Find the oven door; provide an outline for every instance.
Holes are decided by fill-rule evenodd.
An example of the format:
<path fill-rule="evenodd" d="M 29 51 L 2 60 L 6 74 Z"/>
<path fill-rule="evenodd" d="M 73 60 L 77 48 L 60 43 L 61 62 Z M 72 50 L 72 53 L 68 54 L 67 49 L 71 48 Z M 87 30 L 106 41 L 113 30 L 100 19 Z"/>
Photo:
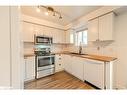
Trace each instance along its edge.
<path fill-rule="evenodd" d="M 37 59 L 37 71 L 40 71 L 52 68 L 54 67 L 54 58 L 56 58 L 52 55 L 53 56 L 38 56 Z"/>

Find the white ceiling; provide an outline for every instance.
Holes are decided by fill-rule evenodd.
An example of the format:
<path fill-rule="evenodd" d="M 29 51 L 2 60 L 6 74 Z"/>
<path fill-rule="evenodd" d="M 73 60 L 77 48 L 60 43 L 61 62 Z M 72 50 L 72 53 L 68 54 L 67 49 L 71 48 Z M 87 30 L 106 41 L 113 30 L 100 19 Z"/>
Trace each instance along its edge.
<path fill-rule="evenodd" d="M 37 11 L 36 13 L 36 8 L 38 7 L 34 6 L 22 6 L 21 9 L 22 13 L 27 15 L 35 17 L 40 19 L 44 19 L 58 24 L 65 25 L 66 25 L 79 18 L 85 15 L 86 15 L 91 12 L 101 7 L 99 6 L 52 6 L 55 10 L 60 12 L 61 13 L 63 18 L 61 19 L 60 19 L 57 17 L 55 17 L 51 15 L 46 16 L 44 13 L 44 10 L 41 11 L 43 12 L 38 13 Z"/>

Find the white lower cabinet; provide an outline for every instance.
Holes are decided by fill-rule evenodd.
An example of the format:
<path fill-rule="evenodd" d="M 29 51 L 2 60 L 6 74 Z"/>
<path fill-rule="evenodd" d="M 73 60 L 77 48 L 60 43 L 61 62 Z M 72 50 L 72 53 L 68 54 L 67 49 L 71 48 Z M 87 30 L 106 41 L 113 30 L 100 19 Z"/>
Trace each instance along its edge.
<path fill-rule="evenodd" d="M 84 69 L 84 79 L 90 83 L 96 86 L 97 87 L 102 88 L 100 89 L 104 89 L 104 77 L 105 79 L 104 72 L 104 62 L 97 61 L 93 60 L 85 60 Z"/>
<path fill-rule="evenodd" d="M 64 57 L 65 61 L 64 63 L 65 67 L 64 65 L 65 69 L 64 67 L 65 71 L 67 71 L 69 73 L 82 80 L 84 80 L 83 77 L 84 79 L 83 74 L 83 70 L 84 66 L 83 68 L 84 60 L 81 58 L 70 55 L 64 55 L 65 59 Z"/>
<path fill-rule="evenodd" d="M 55 72 L 62 71 L 64 68 L 64 56 L 62 54 L 58 54 L 56 55 L 55 56 Z"/>
<path fill-rule="evenodd" d="M 25 67 L 24 74 L 25 72 L 24 77 L 24 81 L 28 81 L 34 79 L 35 77 L 35 57 L 33 56 L 31 57 L 29 57 L 25 58 Z"/>
<path fill-rule="evenodd" d="M 73 57 L 72 60 L 73 60 L 72 63 L 73 61 L 72 66 L 72 74 L 78 78 L 82 80 L 84 80 L 83 73 L 84 65 L 84 61 L 86 61 L 82 59 L 84 58 L 77 57 Z"/>
<path fill-rule="evenodd" d="M 71 74 L 72 74 L 72 62 L 73 64 L 72 60 L 73 62 L 72 56 L 68 55 L 64 55 L 64 70 Z"/>

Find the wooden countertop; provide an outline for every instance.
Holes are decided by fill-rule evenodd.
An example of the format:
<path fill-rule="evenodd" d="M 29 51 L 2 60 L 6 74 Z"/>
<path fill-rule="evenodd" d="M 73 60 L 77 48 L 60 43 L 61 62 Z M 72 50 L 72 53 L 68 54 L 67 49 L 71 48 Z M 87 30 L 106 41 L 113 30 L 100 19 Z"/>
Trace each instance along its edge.
<path fill-rule="evenodd" d="M 24 58 L 29 57 L 35 56 L 35 54 L 33 53 L 29 53 L 31 54 L 24 54 Z"/>
<path fill-rule="evenodd" d="M 61 52 L 51 53 L 54 54 L 65 54 L 79 57 L 84 58 L 95 60 L 99 61 L 108 62 L 113 61 L 117 59 L 116 57 L 112 57 L 99 55 L 88 54 L 84 55 L 74 54 L 71 53 L 73 52 L 69 52 L 65 51 L 67 52 Z M 29 54 L 24 54 L 24 58 L 34 56 L 36 55 L 33 53 Z"/>
<path fill-rule="evenodd" d="M 108 62 L 116 60 L 118 58 L 106 56 L 98 55 L 89 54 L 83 55 L 76 54 L 72 54 L 72 52 L 59 52 L 54 54 L 65 54 L 79 57 L 84 58 L 95 60 L 99 61 Z"/>

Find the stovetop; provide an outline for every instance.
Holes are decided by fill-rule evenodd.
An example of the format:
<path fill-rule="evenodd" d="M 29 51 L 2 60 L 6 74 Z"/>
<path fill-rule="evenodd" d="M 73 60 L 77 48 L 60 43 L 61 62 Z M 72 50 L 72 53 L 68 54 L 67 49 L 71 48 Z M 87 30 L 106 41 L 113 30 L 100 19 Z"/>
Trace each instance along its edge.
<path fill-rule="evenodd" d="M 46 56 L 55 55 L 50 53 L 52 52 L 50 52 L 38 51 L 36 51 L 34 52 L 36 56 Z"/>

